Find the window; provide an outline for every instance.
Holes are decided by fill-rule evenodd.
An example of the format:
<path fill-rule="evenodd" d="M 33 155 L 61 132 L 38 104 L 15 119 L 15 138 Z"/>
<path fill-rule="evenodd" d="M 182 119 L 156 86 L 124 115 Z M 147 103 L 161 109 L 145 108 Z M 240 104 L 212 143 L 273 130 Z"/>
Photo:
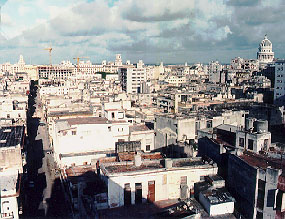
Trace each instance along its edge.
<path fill-rule="evenodd" d="M 162 185 L 166 185 L 167 183 L 167 175 L 163 175 L 162 178 L 163 176 L 162 181 Z"/>
<path fill-rule="evenodd" d="M 10 118 L 10 114 L 7 114 L 7 118 Z"/>
<path fill-rule="evenodd" d="M 207 123 L 207 128 L 212 128 L 212 120 L 208 120 Z"/>
<path fill-rule="evenodd" d="M 269 140 L 267 139 L 265 139 L 264 142 L 264 148 L 267 149 L 268 148 L 268 144 Z"/>
<path fill-rule="evenodd" d="M 248 148 L 249 150 L 253 150 L 253 142 L 255 142 L 251 139 L 248 139 Z"/>
<path fill-rule="evenodd" d="M 111 115 L 112 115 L 112 118 L 115 118 L 115 113 L 113 111 Z"/>
<path fill-rule="evenodd" d="M 150 151 L 150 145 L 146 145 L 146 151 Z"/>
<path fill-rule="evenodd" d="M 244 147 L 244 138 L 239 138 L 239 145 L 240 147 Z"/>
<path fill-rule="evenodd" d="M 78 133 L 76 131 L 72 131 L 72 135 L 76 135 Z"/>
<path fill-rule="evenodd" d="M 187 176 L 181 176 L 181 183 L 179 184 L 187 184 Z"/>

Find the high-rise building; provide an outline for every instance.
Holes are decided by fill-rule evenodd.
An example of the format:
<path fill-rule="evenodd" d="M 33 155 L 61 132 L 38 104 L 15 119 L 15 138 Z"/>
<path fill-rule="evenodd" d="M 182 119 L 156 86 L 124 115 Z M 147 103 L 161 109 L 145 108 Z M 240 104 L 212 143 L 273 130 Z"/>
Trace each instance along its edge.
<path fill-rule="evenodd" d="M 281 106 L 285 106 L 285 60 L 279 60 L 275 62 L 275 75 L 274 94 L 274 103 L 277 105 Z"/>
<path fill-rule="evenodd" d="M 145 69 L 144 64 L 141 59 L 137 64 L 136 67 L 119 68 L 118 72 L 119 78 L 119 79 L 121 82 L 123 91 L 124 91 L 127 93 L 142 93 L 142 86 L 144 81 L 145 83 L 146 79 L 146 67 Z"/>
<path fill-rule="evenodd" d="M 274 52 L 272 50 L 272 45 L 271 41 L 267 38 L 267 35 L 265 35 L 264 38 L 259 45 L 259 48 L 257 54 L 257 58 L 261 64 L 264 63 L 269 63 L 273 61 L 274 57 Z"/>

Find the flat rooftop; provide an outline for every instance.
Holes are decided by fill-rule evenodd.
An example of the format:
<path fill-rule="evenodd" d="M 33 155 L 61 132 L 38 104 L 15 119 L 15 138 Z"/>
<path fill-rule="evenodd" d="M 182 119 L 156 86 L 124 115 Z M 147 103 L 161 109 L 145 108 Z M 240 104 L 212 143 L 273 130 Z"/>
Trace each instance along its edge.
<path fill-rule="evenodd" d="M 8 126 L 4 127 L 1 127 L 0 130 L 0 148 L 6 147 L 17 146 L 17 145 L 22 143 L 23 142 L 24 130 L 25 129 L 24 126 Z"/>
<path fill-rule="evenodd" d="M 277 158 L 271 157 L 267 155 L 263 154 L 257 154 L 246 151 L 240 156 L 239 157 L 251 166 L 252 166 L 256 168 L 265 169 L 270 166 L 271 168 L 276 169 L 281 169 L 285 167 L 285 163 L 283 162 L 282 164 L 282 160 Z"/>
<path fill-rule="evenodd" d="M 96 117 L 86 116 L 88 117 L 83 117 L 69 118 L 65 119 L 57 120 L 57 124 L 62 123 L 66 123 L 70 126 L 75 125 L 92 124 L 107 124 L 126 123 L 126 121 L 124 120 L 111 120 L 113 121 L 106 119 L 108 118 L 100 117 Z"/>
<path fill-rule="evenodd" d="M 150 129 L 144 124 L 140 124 L 142 125 L 136 125 L 130 126 L 130 132 L 143 131 L 149 131 Z"/>
<path fill-rule="evenodd" d="M 224 188 L 219 188 L 211 189 L 211 188 L 209 189 L 200 193 L 204 194 L 203 195 L 210 203 L 212 205 L 220 204 L 230 202 L 234 202 L 235 200 L 228 191 Z"/>
<path fill-rule="evenodd" d="M 139 166 L 135 166 L 133 161 L 125 162 L 117 162 L 105 164 L 102 165 L 102 170 L 104 173 L 104 169 L 108 174 L 123 173 L 127 173 L 139 171 L 144 171 L 161 170 L 165 170 L 164 163 L 165 161 L 162 159 L 157 159 L 155 160 L 142 160 L 142 164 Z M 174 159 L 170 159 L 172 160 L 172 168 L 170 168 L 170 170 L 182 168 L 186 168 L 205 165 L 202 161 L 202 159 L 200 158 L 178 158 Z"/>
<path fill-rule="evenodd" d="M 238 127 L 233 125 L 223 124 L 220 125 L 215 128 L 218 129 L 230 132 L 234 132 L 235 133 L 238 129 Z"/>

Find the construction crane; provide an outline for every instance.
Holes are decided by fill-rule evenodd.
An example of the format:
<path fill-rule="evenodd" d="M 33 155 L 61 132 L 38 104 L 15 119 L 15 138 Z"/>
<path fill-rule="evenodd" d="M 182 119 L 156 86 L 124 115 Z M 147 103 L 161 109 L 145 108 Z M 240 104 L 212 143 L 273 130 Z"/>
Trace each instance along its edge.
<path fill-rule="evenodd" d="M 49 64 L 52 65 L 52 56 L 51 55 L 52 49 L 51 45 L 49 48 L 45 48 L 44 50 L 48 50 L 49 52 Z"/>
<path fill-rule="evenodd" d="M 76 57 L 72 59 L 77 60 L 77 72 L 79 72 L 79 63 L 80 59 L 87 59 L 90 57 Z"/>

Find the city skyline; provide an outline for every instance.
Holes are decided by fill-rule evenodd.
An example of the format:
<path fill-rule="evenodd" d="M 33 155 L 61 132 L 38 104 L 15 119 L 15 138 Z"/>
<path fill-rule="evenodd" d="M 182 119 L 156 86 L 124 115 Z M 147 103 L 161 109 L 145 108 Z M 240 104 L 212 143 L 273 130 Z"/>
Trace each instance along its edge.
<path fill-rule="evenodd" d="M 176 1 L 154 1 L 145 1 L 141 2 L 129 0 L 118 1 L 88 0 L 72 1 L 48 1 L 42 0 L 21 2 L 17 0 L 0 1 L 2 8 L 1 40 L 0 47 L 2 51 L 1 63 L 8 61 L 17 63 L 20 53 L 24 56 L 26 63 L 39 64 L 48 64 L 49 60 L 48 52 L 43 49 L 51 46 L 53 47 L 52 56 L 53 63 L 58 63 L 63 60 L 70 60 L 77 56 L 88 56 L 92 62 L 99 63 L 103 60 L 113 60 L 116 53 L 121 53 L 124 61 L 129 60 L 135 62 L 142 58 L 145 63 L 152 63 L 156 64 L 162 61 L 166 63 L 187 63 L 201 62 L 206 63 L 212 60 L 218 60 L 223 63 L 229 63 L 231 58 L 239 56 L 245 58 L 256 58 L 256 53 L 260 42 L 266 33 L 273 44 L 273 49 L 276 58 L 284 58 L 284 45 L 282 31 L 284 27 L 282 20 L 285 5 L 281 0 L 269 1 L 212 1 L 208 0 L 202 1 L 180 1 L 178 5 Z"/>

